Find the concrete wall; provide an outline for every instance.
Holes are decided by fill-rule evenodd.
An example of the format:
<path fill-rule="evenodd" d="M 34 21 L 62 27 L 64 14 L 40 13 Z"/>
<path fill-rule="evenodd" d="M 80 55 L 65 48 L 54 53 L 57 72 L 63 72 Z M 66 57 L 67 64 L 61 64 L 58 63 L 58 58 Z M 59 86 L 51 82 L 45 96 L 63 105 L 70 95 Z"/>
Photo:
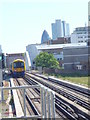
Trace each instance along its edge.
<path fill-rule="evenodd" d="M 87 69 L 88 65 L 88 46 L 84 47 L 78 48 L 67 48 L 63 49 L 64 59 L 63 64 L 64 62 L 64 69 L 70 69 L 68 70 L 77 69 L 75 68 L 79 69 L 78 66 L 82 65 L 81 66 L 82 68 L 81 69 Z"/>
<path fill-rule="evenodd" d="M 89 71 L 87 70 L 72 70 L 60 69 L 62 70 L 54 69 L 44 68 L 43 71 L 43 73 L 52 74 L 59 74 L 63 76 L 65 75 L 66 76 L 72 76 L 73 75 L 74 76 L 79 75 L 84 76 L 89 74 Z"/>

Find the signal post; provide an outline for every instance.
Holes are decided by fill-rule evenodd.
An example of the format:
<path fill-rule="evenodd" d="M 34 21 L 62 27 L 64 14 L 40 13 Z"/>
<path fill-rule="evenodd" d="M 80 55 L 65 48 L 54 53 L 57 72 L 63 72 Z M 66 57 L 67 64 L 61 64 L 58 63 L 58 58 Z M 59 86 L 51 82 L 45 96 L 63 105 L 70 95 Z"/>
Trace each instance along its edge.
<path fill-rule="evenodd" d="M 2 73 L 3 75 L 2 70 L 2 54 L 0 54 L 0 87 L 3 87 L 3 76 Z M 3 89 L 1 89 L 1 98 L 3 102 Z"/>

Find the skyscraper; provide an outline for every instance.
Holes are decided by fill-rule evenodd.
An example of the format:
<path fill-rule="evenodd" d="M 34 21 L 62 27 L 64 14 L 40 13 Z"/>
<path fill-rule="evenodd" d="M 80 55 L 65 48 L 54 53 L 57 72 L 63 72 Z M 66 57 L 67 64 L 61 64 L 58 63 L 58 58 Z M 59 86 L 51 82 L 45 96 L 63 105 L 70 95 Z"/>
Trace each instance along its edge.
<path fill-rule="evenodd" d="M 52 39 L 56 39 L 57 38 L 56 29 L 56 24 L 54 23 L 52 23 Z"/>
<path fill-rule="evenodd" d="M 65 36 L 69 36 L 70 34 L 69 24 L 67 22 L 66 24 L 66 30 L 65 28 L 66 32 L 65 30 Z"/>
<path fill-rule="evenodd" d="M 44 43 L 48 42 L 50 39 L 49 35 L 46 30 L 44 30 L 41 38 L 41 44 Z"/>
<path fill-rule="evenodd" d="M 59 37 L 65 37 L 70 35 L 69 24 L 64 21 L 58 20 L 56 20 L 55 23 L 53 23 L 51 24 L 52 28 L 52 39 L 55 40 Z"/>

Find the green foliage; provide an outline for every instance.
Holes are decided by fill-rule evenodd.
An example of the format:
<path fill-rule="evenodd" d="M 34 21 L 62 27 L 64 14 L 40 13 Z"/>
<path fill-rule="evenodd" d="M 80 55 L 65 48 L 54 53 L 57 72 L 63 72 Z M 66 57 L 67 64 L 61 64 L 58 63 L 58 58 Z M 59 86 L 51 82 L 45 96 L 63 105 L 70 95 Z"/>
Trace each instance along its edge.
<path fill-rule="evenodd" d="M 59 68 L 59 62 L 54 58 L 53 54 L 49 54 L 46 52 L 42 52 L 38 55 L 37 56 L 35 59 L 36 68 L 37 67 L 41 67 L 44 68 L 42 67 L 51 68 Z"/>

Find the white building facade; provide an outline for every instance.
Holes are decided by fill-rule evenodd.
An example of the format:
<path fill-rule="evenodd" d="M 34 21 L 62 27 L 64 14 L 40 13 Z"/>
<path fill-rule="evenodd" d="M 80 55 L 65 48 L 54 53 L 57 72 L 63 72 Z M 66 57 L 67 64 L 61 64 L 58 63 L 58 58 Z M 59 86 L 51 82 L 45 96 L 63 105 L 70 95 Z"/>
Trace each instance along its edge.
<path fill-rule="evenodd" d="M 88 29 L 89 31 L 88 27 L 84 26 L 86 27 L 77 27 L 71 35 L 71 43 L 81 43 L 86 42 L 87 44 L 88 40 Z"/>
<path fill-rule="evenodd" d="M 40 53 L 37 48 L 37 46 L 40 44 L 31 44 L 27 46 L 26 47 L 26 51 L 28 52 L 30 60 L 31 64 L 30 62 L 31 66 L 31 69 L 34 69 L 35 68 L 35 64 L 34 60 L 36 56 Z"/>

